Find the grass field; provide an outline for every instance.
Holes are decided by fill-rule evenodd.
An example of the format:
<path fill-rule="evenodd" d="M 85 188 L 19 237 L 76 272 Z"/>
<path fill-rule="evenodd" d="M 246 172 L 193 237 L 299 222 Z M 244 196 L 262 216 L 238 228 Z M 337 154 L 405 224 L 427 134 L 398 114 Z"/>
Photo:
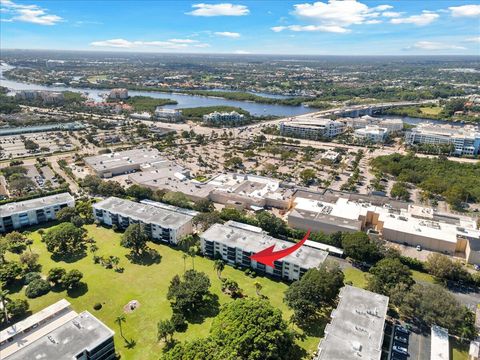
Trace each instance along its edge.
<path fill-rule="evenodd" d="M 452 338 L 449 340 L 451 341 L 452 349 L 452 360 L 468 360 L 469 356 L 468 354 L 469 350 L 469 344 L 463 343 L 461 343 Z"/>
<path fill-rule="evenodd" d="M 429 115 L 437 115 L 442 111 L 442 107 L 436 106 L 432 106 L 434 107 L 420 107 L 420 109 L 421 113 Z"/>
<path fill-rule="evenodd" d="M 435 282 L 433 276 L 427 273 L 422 272 L 414 270 L 411 270 L 413 279 L 418 282 L 418 281 L 423 282 L 434 284 Z"/>
<path fill-rule="evenodd" d="M 181 252 L 164 245 L 151 244 L 151 247 L 157 250 L 161 256 L 160 262 L 149 266 L 130 263 L 125 256 L 129 251 L 119 245 L 121 234 L 105 228 L 87 225 L 88 235 L 96 240 L 99 248 L 97 255 L 113 255 L 121 257 L 120 266 L 126 268 L 122 274 L 93 263 L 92 254 L 88 253 L 85 257 L 73 263 L 54 262 L 37 232 L 33 232 L 30 236 L 34 241 L 32 251 L 39 254 L 43 275 L 51 268 L 60 266 L 69 269 L 76 268 L 85 274 L 83 280 L 88 286 L 88 290 L 83 294 L 68 296 L 65 291 L 53 292 L 35 299 L 28 299 L 32 313 L 36 312 L 60 299 L 65 298 L 72 303 L 73 308 L 78 312 L 88 310 L 104 322 L 116 332 L 115 338 L 117 350 L 122 354 L 122 359 L 158 360 L 162 351 L 162 345 L 156 341 L 157 321 L 171 317 L 171 310 L 166 294 L 171 278 L 176 274 L 182 274 L 184 270 L 184 261 Z M 247 276 L 241 271 L 227 266 L 221 276 L 238 282 L 246 296 L 256 297 L 254 282 L 258 281 L 263 285 L 262 293 L 268 296 L 272 305 L 282 310 L 285 319 L 289 318 L 291 313 L 283 302 L 283 293 L 288 288 L 286 284 L 261 277 L 253 279 Z M 195 269 L 207 273 L 212 283 L 211 292 L 217 295 L 221 304 L 232 300 L 221 292 L 220 282 L 213 268 L 213 261 L 200 257 L 194 257 Z M 213 318 L 209 317 L 195 324 L 190 323 L 185 333 L 175 333 L 174 339 L 181 341 L 207 336 Z M 115 318 L 123 313 L 123 306 L 133 299 L 140 301 L 141 306 L 134 312 L 126 315 L 126 322 L 123 326 L 123 333 L 128 340 L 133 340 L 137 343 L 133 348 L 127 349 L 120 335 L 118 326 L 114 323 Z M 307 336 L 297 343 L 309 353 L 316 349 L 320 337 Z M 360 275 L 354 271 L 349 271 L 346 278 L 357 284 L 363 284 Z M 20 288 L 10 294 L 14 298 L 25 298 L 24 289 Z M 98 302 L 103 303 L 103 308 L 98 311 L 93 310 L 93 305 Z M 187 269 L 192 268 L 192 258 L 187 258 L 186 263 Z"/>

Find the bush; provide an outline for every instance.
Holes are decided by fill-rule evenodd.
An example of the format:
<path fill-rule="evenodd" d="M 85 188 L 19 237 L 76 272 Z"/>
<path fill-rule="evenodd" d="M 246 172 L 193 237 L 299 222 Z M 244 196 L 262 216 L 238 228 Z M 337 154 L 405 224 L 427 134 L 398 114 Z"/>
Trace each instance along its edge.
<path fill-rule="evenodd" d="M 95 303 L 93 307 L 93 309 L 97 311 L 101 309 L 102 308 L 102 304 L 100 303 Z"/>
<path fill-rule="evenodd" d="M 41 274 L 37 272 L 28 272 L 24 277 L 24 284 L 27 285 L 31 283 L 33 281 L 39 279 L 41 279 Z"/>
<path fill-rule="evenodd" d="M 422 272 L 426 272 L 425 263 L 417 259 L 405 256 L 400 256 L 400 261 L 403 263 L 401 264 L 407 265 L 410 269 L 415 270 Z"/>
<path fill-rule="evenodd" d="M 50 284 L 46 281 L 42 279 L 36 279 L 31 282 L 27 287 L 25 291 L 26 296 L 29 298 L 34 298 L 47 294 L 50 290 Z"/>

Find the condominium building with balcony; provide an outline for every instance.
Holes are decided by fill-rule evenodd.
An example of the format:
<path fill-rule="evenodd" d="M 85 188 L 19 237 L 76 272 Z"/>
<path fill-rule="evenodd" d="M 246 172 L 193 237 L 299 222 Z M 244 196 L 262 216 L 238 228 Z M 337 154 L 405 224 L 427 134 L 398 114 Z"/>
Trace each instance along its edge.
<path fill-rule="evenodd" d="M 203 121 L 208 124 L 223 125 L 221 124 L 229 125 L 233 125 L 241 123 L 245 121 L 245 115 L 239 113 L 235 111 L 229 112 L 218 112 L 216 111 L 212 113 L 203 116 Z"/>
<path fill-rule="evenodd" d="M 296 120 L 284 121 L 279 124 L 279 129 L 282 136 L 298 137 L 299 138 L 315 140 L 319 140 L 327 138 L 332 138 L 339 135 L 345 131 L 345 125 L 343 122 L 327 119 L 319 118 L 304 118 L 306 119 Z"/>
<path fill-rule="evenodd" d="M 201 250 L 203 254 L 209 257 L 214 257 L 219 256 L 226 262 L 231 265 L 235 264 L 244 267 L 251 267 L 259 272 L 283 279 L 292 281 L 297 280 L 310 268 L 317 268 L 322 265 L 328 256 L 327 252 L 316 248 L 304 245 L 299 249 L 293 253 L 279 260 L 274 262 L 274 267 L 267 266 L 250 258 L 251 255 L 271 246 L 275 246 L 274 251 L 278 251 L 293 246 L 293 243 L 271 237 L 264 232 L 261 228 L 233 221 L 229 221 L 224 224 L 215 224 L 200 235 L 201 246 Z"/>
<path fill-rule="evenodd" d="M 143 225 L 148 236 L 155 240 L 172 244 L 177 244 L 179 239 L 193 232 L 192 224 L 192 220 L 196 213 L 189 210 L 176 207 L 156 202 L 147 202 L 139 203 L 115 197 L 110 197 L 93 205 L 94 216 L 96 220 L 108 226 L 114 225 L 120 229 L 125 229 L 131 224 L 139 223 Z"/>
<path fill-rule="evenodd" d="M 5 360 L 70 360 L 78 359 L 87 360 L 111 360 L 116 359 L 114 339 L 114 332 L 89 312 L 85 311 L 79 314 L 73 310 L 67 300 L 62 299 L 23 320 L 11 325 L 0 332 L 0 359 Z"/>
<path fill-rule="evenodd" d="M 61 209 L 65 207 L 75 207 L 75 199 L 68 193 L 59 194 L 48 196 L 22 201 L 9 203 L 0 206 L 0 232 L 7 232 L 25 227 L 42 223 L 56 219 L 56 213 Z"/>
<path fill-rule="evenodd" d="M 336 309 L 332 311 L 330 323 L 326 326 L 323 337 L 319 344 L 317 353 L 313 360 L 358 360 L 356 359 L 380 360 L 382 356 L 382 347 L 384 336 L 384 331 L 389 299 L 388 297 L 355 287 L 347 285 L 341 289 L 339 296 L 339 301 Z"/>
<path fill-rule="evenodd" d="M 171 109 L 159 107 L 157 107 L 154 113 L 155 119 L 159 120 L 163 122 L 170 122 L 172 123 L 179 122 L 183 121 L 183 115 L 181 110 L 175 109 Z"/>

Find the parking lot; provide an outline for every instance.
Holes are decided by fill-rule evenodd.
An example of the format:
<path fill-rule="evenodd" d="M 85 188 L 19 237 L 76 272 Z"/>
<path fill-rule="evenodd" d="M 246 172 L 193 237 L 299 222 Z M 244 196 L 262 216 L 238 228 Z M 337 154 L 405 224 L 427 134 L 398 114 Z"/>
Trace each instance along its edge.
<path fill-rule="evenodd" d="M 431 352 L 430 334 L 423 334 L 419 332 L 409 330 L 404 326 L 398 325 L 387 324 L 385 338 L 387 344 L 390 343 L 387 347 L 390 353 L 388 359 L 391 360 L 430 360 Z"/>

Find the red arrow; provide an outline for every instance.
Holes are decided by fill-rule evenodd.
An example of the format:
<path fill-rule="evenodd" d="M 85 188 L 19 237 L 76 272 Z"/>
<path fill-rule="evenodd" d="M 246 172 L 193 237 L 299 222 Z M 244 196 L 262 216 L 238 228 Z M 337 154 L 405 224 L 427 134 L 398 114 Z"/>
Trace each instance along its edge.
<path fill-rule="evenodd" d="M 291 247 L 274 252 L 275 245 L 273 245 L 256 253 L 251 255 L 250 259 L 271 267 L 274 267 L 274 261 L 278 260 L 289 255 L 299 249 L 305 242 L 308 238 L 310 234 L 310 229 L 309 229 L 303 239 L 299 242 Z"/>

